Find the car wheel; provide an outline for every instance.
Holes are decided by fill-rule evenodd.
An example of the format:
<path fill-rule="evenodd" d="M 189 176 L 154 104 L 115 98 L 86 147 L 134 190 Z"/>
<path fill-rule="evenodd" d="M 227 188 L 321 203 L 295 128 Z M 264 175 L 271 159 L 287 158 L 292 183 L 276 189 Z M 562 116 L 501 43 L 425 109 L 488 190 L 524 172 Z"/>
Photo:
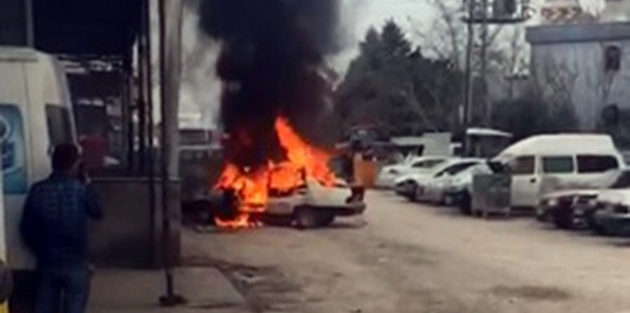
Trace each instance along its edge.
<path fill-rule="evenodd" d="M 613 232 L 609 229 L 606 227 L 601 225 L 593 220 L 592 225 L 591 223 L 591 228 L 597 235 L 604 236 L 612 236 L 613 234 Z"/>
<path fill-rule="evenodd" d="M 294 219 L 295 225 L 298 229 L 308 229 L 316 227 L 318 223 L 318 218 L 317 213 L 311 208 L 305 207 L 296 208 L 294 215 Z"/>
<path fill-rule="evenodd" d="M 461 197 L 460 201 L 459 202 L 459 208 L 461 212 L 465 215 L 471 215 L 472 213 L 472 200 L 470 195 L 468 192 L 464 192 Z"/>
<path fill-rule="evenodd" d="M 552 219 L 557 228 L 569 230 L 574 228 L 574 218 L 573 213 L 571 209 L 558 209 L 560 210 L 555 210 L 552 214 Z"/>
<path fill-rule="evenodd" d="M 332 212 L 328 212 L 307 207 L 302 207 L 296 209 L 294 216 L 295 226 L 299 229 L 309 229 L 316 228 L 324 226 L 328 226 L 334 222 L 335 216 Z"/>
<path fill-rule="evenodd" d="M 445 206 L 453 206 L 454 202 L 454 201 L 452 197 L 447 195 L 443 195 L 441 198 L 441 199 L 440 203 Z"/>
<path fill-rule="evenodd" d="M 604 227 L 598 225 L 598 226 L 593 227 L 593 231 L 594 230 L 596 234 L 603 236 L 612 236 L 612 234 L 609 230 Z"/>
<path fill-rule="evenodd" d="M 318 223 L 319 225 L 317 226 L 327 226 L 331 225 L 334 221 L 335 220 L 335 216 L 333 213 L 329 212 L 324 212 L 326 213 L 321 213 L 319 219 Z"/>
<path fill-rule="evenodd" d="M 412 185 L 411 189 L 413 190 L 412 196 L 410 199 L 411 201 L 416 202 L 420 202 L 423 196 L 423 191 L 421 187 L 414 183 L 411 183 Z"/>

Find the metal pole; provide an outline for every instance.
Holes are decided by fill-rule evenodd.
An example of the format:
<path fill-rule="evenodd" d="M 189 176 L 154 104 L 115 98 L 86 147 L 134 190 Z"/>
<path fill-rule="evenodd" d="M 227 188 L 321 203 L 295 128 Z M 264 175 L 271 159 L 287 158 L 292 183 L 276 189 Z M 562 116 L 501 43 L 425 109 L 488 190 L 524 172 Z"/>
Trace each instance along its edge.
<path fill-rule="evenodd" d="M 482 0 L 482 19 L 481 42 L 480 61 L 481 63 L 480 70 L 482 93 L 482 108 L 480 113 L 484 126 L 489 126 L 491 111 L 490 113 L 489 93 L 487 81 L 487 57 L 488 35 L 488 0 Z"/>
<path fill-rule="evenodd" d="M 26 0 L 25 3 L 25 13 L 26 29 L 25 27 L 26 33 L 26 45 L 30 47 L 34 47 L 35 46 L 34 37 L 34 28 L 33 9 L 32 0 Z"/>
<path fill-rule="evenodd" d="M 144 61 L 146 69 L 146 75 L 147 79 L 146 86 L 148 95 L 146 104 L 147 118 L 147 122 L 148 126 L 147 131 L 148 142 L 147 167 L 149 203 L 150 231 L 150 237 L 153 247 L 156 247 L 155 224 L 155 218 L 157 210 L 156 193 L 155 165 L 154 132 L 153 109 L 154 108 L 153 97 L 153 82 L 152 59 L 151 28 L 150 10 L 151 6 L 151 0 L 144 0 L 142 13 L 143 15 L 144 28 L 147 32 L 145 33 L 147 50 L 146 51 Z M 152 252 L 151 259 L 155 259 L 154 249 L 151 249 Z"/>
<path fill-rule="evenodd" d="M 149 22 L 145 20 L 149 14 L 144 12 L 149 9 L 147 4 L 147 8 L 142 7 L 141 18 L 140 33 L 138 45 L 138 88 L 139 100 L 137 104 L 138 122 L 138 154 L 137 173 L 141 175 L 145 175 L 146 143 L 146 105 L 148 96 L 147 85 L 147 64 L 150 65 L 150 61 L 146 62 L 147 51 L 148 49 L 146 39 L 151 30 L 146 28 L 149 24 Z"/>
<path fill-rule="evenodd" d="M 160 126 L 161 156 L 161 198 L 163 227 L 164 259 L 164 271 L 166 283 L 166 294 L 159 299 L 162 306 L 171 307 L 186 303 L 184 298 L 175 294 L 174 287 L 174 276 L 171 252 L 171 224 L 169 208 L 168 204 L 169 200 L 169 185 L 170 181 L 169 166 L 171 145 L 168 125 L 173 117 L 168 114 L 168 106 L 174 105 L 169 96 L 170 86 L 168 86 L 170 81 L 167 76 L 167 71 L 171 55 L 167 54 L 166 13 L 166 0 L 158 0 L 159 32 L 160 79 L 160 108 L 161 122 Z"/>
<path fill-rule="evenodd" d="M 124 82 L 122 95 L 123 117 L 123 127 L 126 138 L 126 155 L 127 161 L 126 167 L 128 174 L 133 173 L 134 159 L 134 136 L 132 98 L 132 91 L 134 84 L 133 68 L 132 61 L 134 54 L 134 50 L 130 49 L 123 62 L 123 72 Z"/>

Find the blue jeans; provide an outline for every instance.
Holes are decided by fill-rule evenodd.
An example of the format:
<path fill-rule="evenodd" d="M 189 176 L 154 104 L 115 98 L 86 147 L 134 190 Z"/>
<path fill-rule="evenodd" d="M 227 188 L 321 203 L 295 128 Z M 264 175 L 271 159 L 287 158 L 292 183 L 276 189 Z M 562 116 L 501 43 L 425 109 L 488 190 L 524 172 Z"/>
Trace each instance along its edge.
<path fill-rule="evenodd" d="M 35 307 L 35 313 L 84 313 L 86 308 L 89 294 L 90 278 L 90 273 L 87 267 L 80 266 L 69 268 L 44 268 L 38 270 L 37 291 Z"/>

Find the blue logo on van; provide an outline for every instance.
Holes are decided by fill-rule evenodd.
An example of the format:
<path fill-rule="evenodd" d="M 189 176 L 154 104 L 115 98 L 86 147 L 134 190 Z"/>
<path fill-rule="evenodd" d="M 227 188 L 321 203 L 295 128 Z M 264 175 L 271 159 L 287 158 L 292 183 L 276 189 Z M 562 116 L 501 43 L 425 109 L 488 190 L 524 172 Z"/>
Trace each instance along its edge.
<path fill-rule="evenodd" d="M 2 149 L 2 162 L 4 194 L 25 194 L 27 190 L 26 153 L 25 148 L 25 140 L 23 128 L 23 119 L 18 107 L 14 105 L 0 104 L 0 146 Z"/>

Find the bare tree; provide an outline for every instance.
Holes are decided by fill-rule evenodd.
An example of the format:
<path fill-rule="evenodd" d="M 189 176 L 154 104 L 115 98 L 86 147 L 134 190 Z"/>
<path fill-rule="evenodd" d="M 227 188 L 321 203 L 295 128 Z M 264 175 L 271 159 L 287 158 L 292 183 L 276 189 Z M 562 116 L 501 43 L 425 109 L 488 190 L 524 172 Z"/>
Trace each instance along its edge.
<path fill-rule="evenodd" d="M 433 9 L 438 13 L 437 17 L 428 28 L 423 26 L 416 20 L 410 18 L 409 21 L 413 29 L 413 33 L 421 42 L 423 48 L 441 59 L 449 59 L 457 69 L 464 71 L 467 37 L 467 25 L 461 20 L 466 10 L 460 2 L 451 0 L 427 0 Z M 475 58 L 473 58 L 473 69 L 479 68 L 481 61 L 478 56 L 478 51 L 484 43 L 489 52 L 497 50 L 495 44 L 500 36 L 503 26 L 498 26 L 490 25 L 488 39 L 486 43 L 481 42 L 481 38 L 475 38 L 473 45 Z M 419 1 L 427 1 L 425 0 L 416 0 Z"/>

